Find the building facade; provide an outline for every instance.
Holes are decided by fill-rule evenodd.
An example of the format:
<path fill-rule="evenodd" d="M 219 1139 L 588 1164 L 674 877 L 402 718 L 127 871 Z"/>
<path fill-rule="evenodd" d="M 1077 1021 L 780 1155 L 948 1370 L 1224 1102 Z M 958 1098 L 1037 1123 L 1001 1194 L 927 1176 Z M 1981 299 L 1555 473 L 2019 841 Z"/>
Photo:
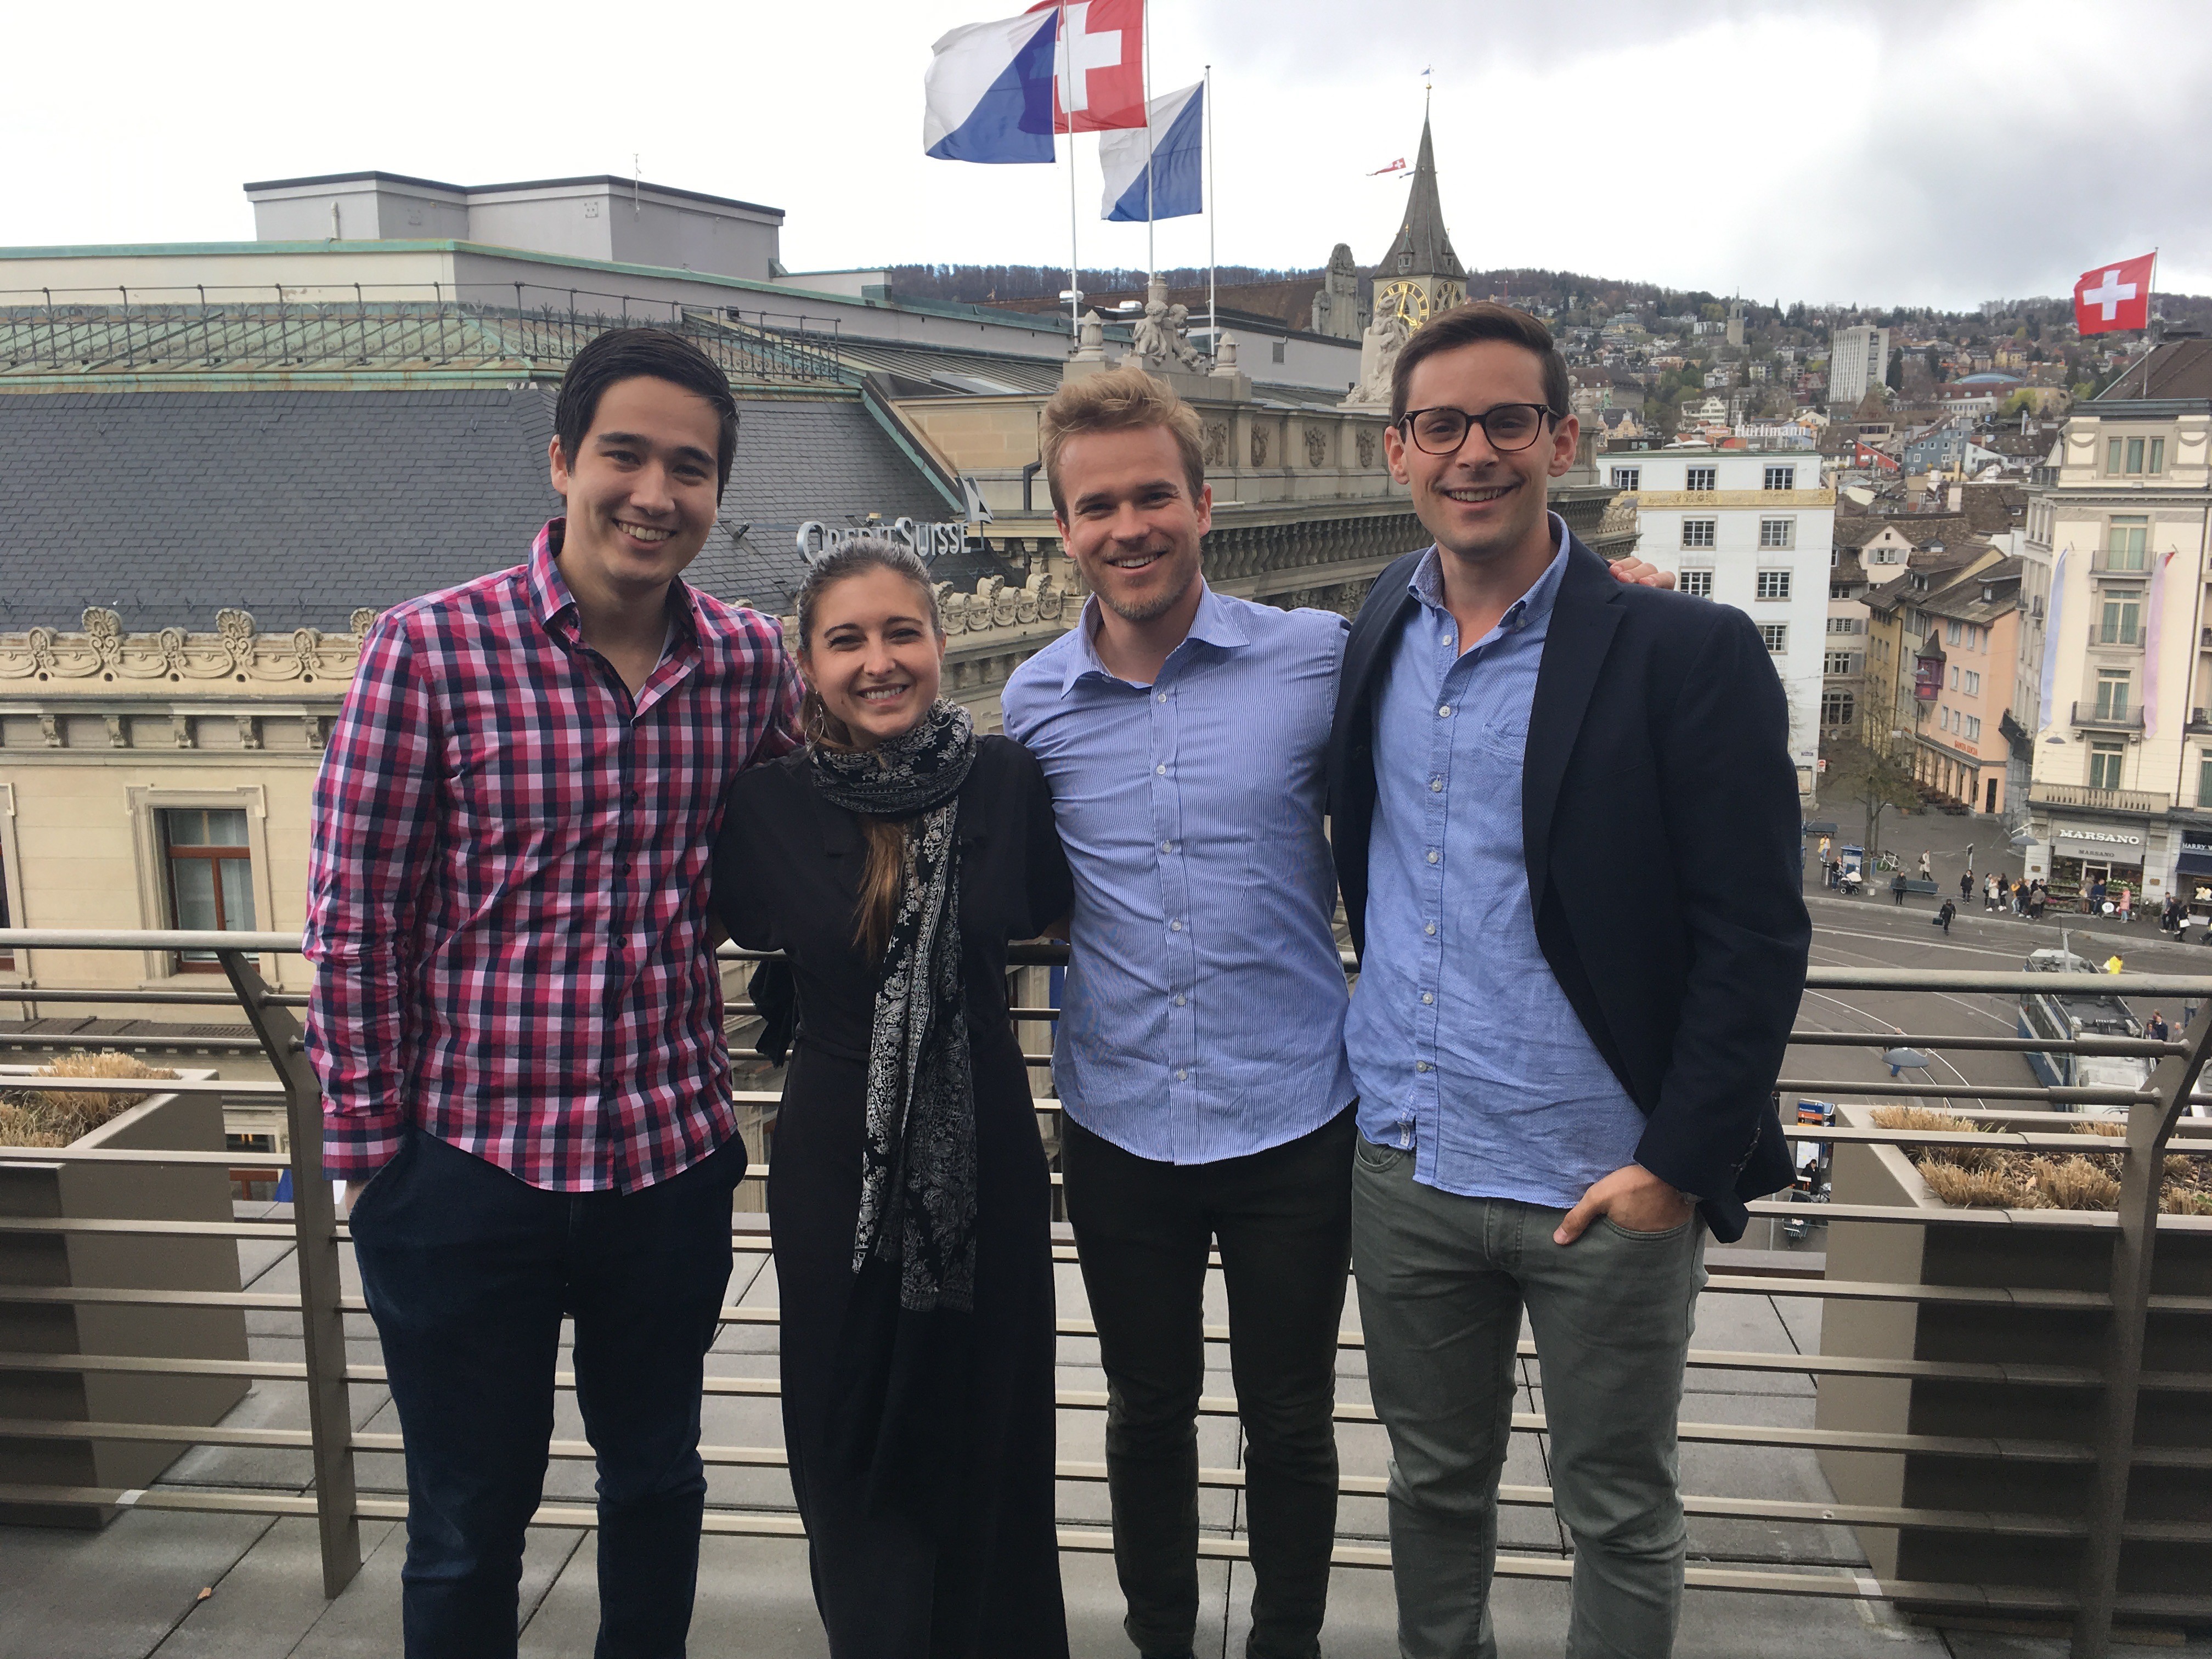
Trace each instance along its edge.
<path fill-rule="evenodd" d="M 1790 745 L 1802 796 L 1810 805 L 1815 790 L 1828 608 L 1828 580 L 1833 546 L 1834 491 L 1821 485 L 1818 458 L 1803 451 L 1670 449 L 1612 453 L 1601 459 L 1606 483 L 1636 505 L 1639 556 L 1675 574 L 1682 591 L 1739 607 L 1757 623 L 1785 690 L 1790 716 Z"/>
<path fill-rule="evenodd" d="M 1827 396 L 1832 409 L 1839 409 L 1847 413 L 1855 409 L 1870 390 L 1878 391 L 1885 383 L 1889 363 L 1890 331 L 1881 327 L 1861 325 L 1836 331 L 1832 338 Z"/>
<path fill-rule="evenodd" d="M 2068 898 L 2100 877 L 2155 904 L 2176 890 L 2201 911 L 2212 912 L 2212 617 L 2207 617 L 2207 532 L 2212 530 L 2212 343 L 2169 340 L 2100 398 L 2075 405 L 2030 499 L 2027 542 L 2053 559 L 2045 680 L 2035 729 L 2027 867 Z"/>

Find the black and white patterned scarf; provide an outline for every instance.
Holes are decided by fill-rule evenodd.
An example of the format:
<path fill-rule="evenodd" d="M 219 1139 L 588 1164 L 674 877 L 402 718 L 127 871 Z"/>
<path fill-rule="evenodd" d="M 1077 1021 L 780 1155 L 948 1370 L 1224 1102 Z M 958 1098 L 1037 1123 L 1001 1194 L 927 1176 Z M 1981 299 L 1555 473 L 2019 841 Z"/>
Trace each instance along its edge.
<path fill-rule="evenodd" d="M 898 1265 L 901 1307 L 915 1312 L 972 1310 L 975 1255 L 976 1150 L 973 1085 L 958 924 L 957 793 L 972 764 L 976 747 L 971 717 L 964 708 L 940 698 L 915 727 L 870 750 L 836 750 L 815 744 L 809 752 L 817 788 L 833 805 L 868 816 L 914 820 L 905 835 L 902 886 L 878 970 L 867 1076 L 862 1184 L 854 1249 L 855 1274 L 872 1259 Z"/>

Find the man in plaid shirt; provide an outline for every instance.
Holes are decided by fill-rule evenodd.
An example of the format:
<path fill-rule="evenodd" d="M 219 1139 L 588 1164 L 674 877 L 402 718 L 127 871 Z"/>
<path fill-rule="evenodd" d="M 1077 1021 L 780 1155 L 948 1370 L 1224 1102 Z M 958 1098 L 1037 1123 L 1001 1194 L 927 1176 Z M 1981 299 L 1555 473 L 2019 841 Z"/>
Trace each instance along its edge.
<path fill-rule="evenodd" d="M 602 1656 L 681 1655 L 691 1613 L 706 1480 L 697 1451 L 703 1364 L 731 1268 L 731 1194 L 744 1172 L 705 905 L 710 854 L 731 776 L 793 746 L 797 686 L 775 622 L 703 595 L 678 580 L 714 527 L 736 439 L 737 411 L 726 377 L 696 346 L 660 330 L 607 332 L 577 354 L 562 384 L 550 465 L 568 511 L 540 531 L 526 563 L 388 611 L 370 631 L 316 787 L 306 951 L 317 966 L 307 1041 L 326 1097 L 326 1171 L 356 1183 L 351 1231 L 405 1439 L 410 1506 L 403 1620 L 409 1657 L 514 1654 L 524 1530 L 544 1483 L 562 1317 L 573 1317 L 577 1403 L 598 1457 Z"/>

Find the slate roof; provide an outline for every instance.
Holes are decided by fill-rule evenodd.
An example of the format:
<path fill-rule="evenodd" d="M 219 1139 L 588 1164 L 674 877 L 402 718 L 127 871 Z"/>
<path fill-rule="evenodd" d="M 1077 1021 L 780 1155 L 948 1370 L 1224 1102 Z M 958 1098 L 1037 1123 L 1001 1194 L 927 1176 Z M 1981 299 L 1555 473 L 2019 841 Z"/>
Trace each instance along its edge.
<path fill-rule="evenodd" d="M 1376 271 L 1384 281 L 1401 274 L 1438 276 L 1465 280 L 1467 270 L 1452 247 L 1441 211 L 1429 122 L 1425 113 L 1415 170 L 1401 229 Z M 1400 256 L 1408 256 L 1410 262 L 1401 270 Z"/>
<path fill-rule="evenodd" d="M 308 626 L 339 633 L 356 606 L 380 608 L 522 560 L 538 526 L 561 509 L 546 477 L 554 393 L 494 388 L 441 391 L 218 391 L 0 395 L 0 629 L 77 629 L 87 606 L 112 606 L 133 633 L 173 625 L 211 632 L 218 608 L 243 606 L 264 633 Z M 719 531 L 691 573 L 710 592 L 770 601 L 804 569 L 793 538 L 799 521 L 851 524 L 869 512 L 934 520 L 947 515 L 940 497 L 854 398 L 742 400 L 738 450 Z M 726 532 L 750 523 L 743 544 Z"/>
<path fill-rule="evenodd" d="M 2094 401 L 2105 402 L 2144 399 L 2212 397 L 2212 340 L 2186 337 L 2166 340 L 2131 365 Z"/>

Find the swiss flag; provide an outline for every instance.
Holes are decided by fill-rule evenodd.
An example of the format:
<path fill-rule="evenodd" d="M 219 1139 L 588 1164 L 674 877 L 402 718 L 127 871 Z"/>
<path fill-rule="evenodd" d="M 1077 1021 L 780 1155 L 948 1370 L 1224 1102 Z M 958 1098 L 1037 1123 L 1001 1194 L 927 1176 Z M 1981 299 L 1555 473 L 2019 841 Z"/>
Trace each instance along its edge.
<path fill-rule="evenodd" d="M 1146 0 L 1042 0 L 1029 10 L 1058 12 L 1060 35 L 1054 45 L 1054 131 L 1060 132 L 1145 128 L 1146 122 L 1143 31 Z"/>
<path fill-rule="evenodd" d="M 2093 268 L 2078 277 L 2073 294 L 2077 330 L 2081 335 L 2148 328 L 2148 304 L 2155 254 Z"/>

